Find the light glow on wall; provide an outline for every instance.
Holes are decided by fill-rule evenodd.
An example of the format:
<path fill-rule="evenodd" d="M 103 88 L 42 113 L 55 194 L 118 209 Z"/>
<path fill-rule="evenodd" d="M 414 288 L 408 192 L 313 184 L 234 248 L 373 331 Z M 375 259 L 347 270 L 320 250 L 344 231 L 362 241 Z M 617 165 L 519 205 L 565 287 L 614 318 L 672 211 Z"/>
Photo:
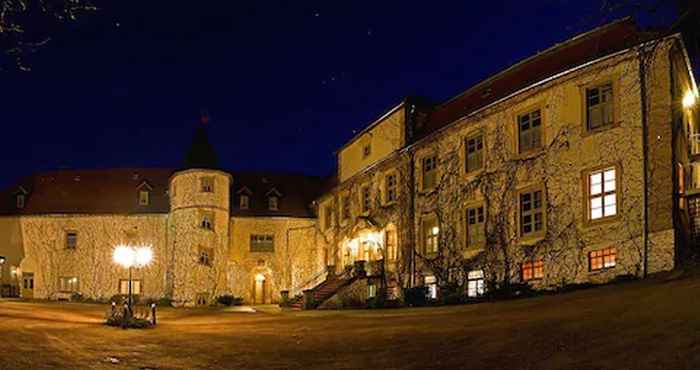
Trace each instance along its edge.
<path fill-rule="evenodd" d="M 139 268 L 147 266 L 152 261 L 153 255 L 152 248 L 149 246 L 138 246 L 134 247 L 125 245 L 120 245 L 115 248 L 113 254 L 113 261 L 124 268 L 130 268 L 134 267 Z"/>
<path fill-rule="evenodd" d="M 683 98 L 682 103 L 683 107 L 687 109 L 688 109 L 694 106 L 696 101 L 696 95 L 692 90 L 688 90 L 690 91 L 687 91 Z"/>

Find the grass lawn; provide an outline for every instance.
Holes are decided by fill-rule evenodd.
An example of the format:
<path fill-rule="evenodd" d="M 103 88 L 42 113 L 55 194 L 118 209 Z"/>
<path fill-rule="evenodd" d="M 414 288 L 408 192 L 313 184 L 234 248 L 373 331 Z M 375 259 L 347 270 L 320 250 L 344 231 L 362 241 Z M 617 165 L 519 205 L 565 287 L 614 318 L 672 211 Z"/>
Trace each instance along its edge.
<path fill-rule="evenodd" d="M 700 369 L 700 276 L 694 275 L 668 280 L 658 279 L 607 286 L 560 295 L 510 301 L 435 308 L 365 311 L 328 311 L 240 313 L 217 310 L 161 309 L 159 327 L 148 330 L 124 330 L 102 326 L 106 306 L 79 304 L 0 301 L 0 369 L 32 369 L 55 368 L 86 369 L 248 369 L 252 368 L 273 369 L 438 369 Z M 109 357 L 119 359 L 117 364 L 106 362 Z"/>

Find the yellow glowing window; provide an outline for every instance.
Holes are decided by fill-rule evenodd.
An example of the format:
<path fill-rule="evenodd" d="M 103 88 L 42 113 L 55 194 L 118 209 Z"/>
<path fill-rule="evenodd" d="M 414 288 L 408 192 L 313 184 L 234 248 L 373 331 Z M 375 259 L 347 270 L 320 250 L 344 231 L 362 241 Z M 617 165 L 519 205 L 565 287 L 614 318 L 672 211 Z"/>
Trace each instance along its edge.
<path fill-rule="evenodd" d="M 617 215 L 617 193 L 616 168 L 608 168 L 606 169 L 597 171 L 590 173 L 588 178 L 589 202 L 589 220 L 596 220 Z"/>

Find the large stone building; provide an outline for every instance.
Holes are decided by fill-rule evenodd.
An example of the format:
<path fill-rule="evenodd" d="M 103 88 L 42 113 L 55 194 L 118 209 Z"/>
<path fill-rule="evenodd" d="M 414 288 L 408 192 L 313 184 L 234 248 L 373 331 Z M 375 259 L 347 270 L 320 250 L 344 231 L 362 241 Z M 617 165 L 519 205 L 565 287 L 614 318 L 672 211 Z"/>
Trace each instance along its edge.
<path fill-rule="evenodd" d="M 156 257 L 151 265 L 137 272 L 139 294 L 151 297 L 169 297 L 182 305 L 207 304 L 220 294 L 233 294 L 253 303 L 278 302 L 281 290 L 295 295 L 309 288 L 305 305 L 329 307 L 374 297 L 380 291 L 399 298 L 406 287 L 424 286 L 431 299 L 447 293 L 472 296 L 517 282 L 548 290 L 570 284 L 608 281 L 623 275 L 641 276 L 672 269 L 692 242 L 695 219 L 700 220 L 700 202 L 693 198 L 700 178 L 693 161 L 699 152 L 697 88 L 681 36 L 640 32 L 632 21 L 626 18 L 575 37 L 516 64 L 439 105 L 420 98 L 406 98 L 339 149 L 337 174 L 324 183 L 313 177 L 236 173 L 210 169 L 207 153 L 180 170 L 59 171 L 35 175 L 6 192 L 0 220 L 0 255 L 6 258 L 1 271 L 6 293 L 18 289 L 23 297 L 54 298 L 75 292 L 94 298 L 107 298 L 124 290 L 126 273 L 111 262 L 112 249 L 119 244 L 150 244 Z"/>

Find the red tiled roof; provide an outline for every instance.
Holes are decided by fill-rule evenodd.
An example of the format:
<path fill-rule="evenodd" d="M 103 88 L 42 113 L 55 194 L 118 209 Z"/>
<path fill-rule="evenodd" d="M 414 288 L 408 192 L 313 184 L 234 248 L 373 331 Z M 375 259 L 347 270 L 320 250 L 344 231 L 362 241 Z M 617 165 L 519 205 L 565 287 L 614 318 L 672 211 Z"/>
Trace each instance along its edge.
<path fill-rule="evenodd" d="M 131 168 L 125 169 L 73 170 L 61 170 L 40 173 L 22 180 L 16 185 L 0 193 L 0 214 L 9 215 L 69 214 L 151 214 L 168 213 L 170 209 L 168 192 L 170 176 L 177 171 L 173 169 L 152 169 Z M 319 178 L 307 176 L 232 172 L 234 185 L 231 191 L 231 214 L 243 216 L 271 216 L 314 217 L 309 205 L 319 194 L 322 183 Z M 235 193 L 243 184 L 253 191 L 251 198 L 251 210 L 241 211 L 238 206 L 238 198 Z M 138 203 L 138 189 L 145 181 L 150 187 L 150 205 L 141 207 Z M 274 187 L 280 194 L 279 211 L 269 211 L 266 195 Z M 24 209 L 16 209 L 16 195 L 22 189 L 28 192 Z"/>
<path fill-rule="evenodd" d="M 582 64 L 627 48 L 639 43 L 643 34 L 639 32 L 632 18 L 626 18 L 598 28 L 568 40 L 530 58 L 526 59 L 478 84 L 452 99 L 436 107 L 424 125 L 417 133 L 415 138 L 419 139 L 475 111 L 512 94 L 532 84 Z"/>

